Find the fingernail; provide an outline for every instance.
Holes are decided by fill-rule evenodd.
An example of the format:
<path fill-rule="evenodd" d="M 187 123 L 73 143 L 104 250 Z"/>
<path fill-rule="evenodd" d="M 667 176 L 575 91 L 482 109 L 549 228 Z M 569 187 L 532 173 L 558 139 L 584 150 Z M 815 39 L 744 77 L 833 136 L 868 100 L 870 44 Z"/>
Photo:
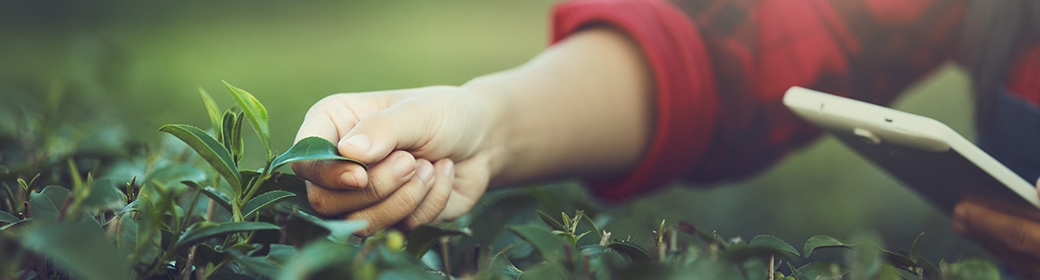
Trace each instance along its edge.
<path fill-rule="evenodd" d="M 417 174 L 420 178 L 421 179 L 426 182 L 430 182 L 433 176 L 433 173 L 434 169 L 432 164 L 424 161 L 425 162 L 420 163 L 416 171 Z"/>
<path fill-rule="evenodd" d="M 445 176 L 454 176 L 453 169 L 453 161 L 449 160 L 446 160 L 444 164 L 443 163 L 444 167 L 442 170 L 442 174 Z"/>
<path fill-rule="evenodd" d="M 412 172 L 415 167 L 414 160 L 407 156 L 399 156 L 394 163 L 394 171 L 395 175 L 401 178 L 408 176 Z"/>
<path fill-rule="evenodd" d="M 345 140 L 344 143 L 345 144 L 352 146 L 357 150 L 362 153 L 367 153 L 370 148 L 371 148 L 371 144 L 370 140 L 367 136 L 363 135 L 355 135 Z"/>

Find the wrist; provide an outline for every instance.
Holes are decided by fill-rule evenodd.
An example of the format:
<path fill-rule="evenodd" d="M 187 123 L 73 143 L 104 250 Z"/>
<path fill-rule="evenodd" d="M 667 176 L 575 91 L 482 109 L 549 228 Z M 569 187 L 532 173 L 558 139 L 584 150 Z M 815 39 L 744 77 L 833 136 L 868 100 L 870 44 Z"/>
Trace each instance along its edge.
<path fill-rule="evenodd" d="M 507 88 L 491 75 L 474 78 L 459 87 L 470 93 L 473 100 L 477 100 L 476 104 L 483 112 L 482 116 L 489 121 L 490 125 L 485 129 L 484 140 L 481 146 L 482 153 L 488 153 L 489 187 L 495 187 L 504 183 L 502 178 L 506 165 L 515 158 L 509 135 L 513 134 L 511 130 L 515 126 L 509 123 L 509 114 L 512 110 Z"/>

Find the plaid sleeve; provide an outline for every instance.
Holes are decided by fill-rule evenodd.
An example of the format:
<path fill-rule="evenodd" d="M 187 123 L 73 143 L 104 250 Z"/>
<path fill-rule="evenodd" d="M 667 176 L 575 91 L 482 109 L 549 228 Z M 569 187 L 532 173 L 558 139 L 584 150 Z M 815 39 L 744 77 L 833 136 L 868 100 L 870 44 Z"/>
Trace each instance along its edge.
<path fill-rule="evenodd" d="M 819 134 L 818 130 L 797 118 L 782 105 L 782 95 L 789 86 L 802 86 L 876 103 L 888 103 L 905 88 L 953 56 L 965 0 L 675 0 L 669 3 L 646 0 L 589 0 L 562 4 L 555 11 L 553 35 L 556 41 L 590 23 L 610 24 L 629 34 L 639 45 L 654 71 L 657 95 L 657 121 L 650 150 L 637 168 L 620 180 L 593 183 L 593 191 L 608 200 L 621 200 L 656 188 L 679 177 L 702 183 L 744 177 L 767 168 L 791 150 L 807 143 Z"/>

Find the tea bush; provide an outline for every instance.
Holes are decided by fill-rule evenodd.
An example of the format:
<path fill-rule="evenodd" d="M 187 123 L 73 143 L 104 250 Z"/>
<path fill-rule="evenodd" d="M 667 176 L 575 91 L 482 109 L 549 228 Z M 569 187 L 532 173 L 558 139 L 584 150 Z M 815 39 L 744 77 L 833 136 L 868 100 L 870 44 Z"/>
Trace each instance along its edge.
<path fill-rule="evenodd" d="M 729 238 L 682 221 L 660 221 L 659 227 L 646 229 L 654 237 L 647 241 L 611 235 L 610 217 L 579 188 L 555 185 L 501 190 L 488 193 L 469 214 L 453 222 L 420 227 L 406 234 L 392 229 L 366 238 L 352 235 L 366 226 L 365 221 L 349 221 L 316 215 L 306 202 L 302 179 L 278 170 L 290 162 L 313 160 L 353 160 L 339 156 L 333 143 L 316 137 L 304 139 L 278 154 L 271 145 L 266 108 L 247 91 L 225 84 L 236 106 L 222 111 L 205 90 L 199 90 L 211 123 L 208 130 L 185 124 L 164 125 L 158 130 L 173 137 L 157 145 L 138 144 L 119 136 L 118 128 L 82 119 L 56 119 L 43 115 L 6 110 L 0 131 L 0 231 L 0 278 L 9 279 L 672 279 L 1000 279 L 999 270 L 990 262 L 977 259 L 933 262 L 920 256 L 923 234 L 905 250 L 891 251 L 879 248 L 879 237 L 865 233 L 845 240 L 822 235 L 812 236 L 798 247 L 771 235 L 758 235 L 749 240 Z M 245 150 L 243 128 L 247 122 L 261 143 L 266 164 L 256 169 L 240 166 Z"/>

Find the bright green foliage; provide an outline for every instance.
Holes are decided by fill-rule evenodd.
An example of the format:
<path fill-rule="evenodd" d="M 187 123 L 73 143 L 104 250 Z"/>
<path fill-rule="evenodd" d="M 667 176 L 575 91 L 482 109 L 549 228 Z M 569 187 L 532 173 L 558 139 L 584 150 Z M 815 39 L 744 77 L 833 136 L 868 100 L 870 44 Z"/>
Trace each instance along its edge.
<path fill-rule="evenodd" d="M 856 235 L 847 240 L 821 235 L 811 237 L 799 248 L 775 236 L 759 235 L 746 242 L 738 238 L 726 238 L 683 221 L 654 221 L 654 226 L 641 229 L 648 237 L 612 236 L 611 215 L 578 188 L 555 186 L 508 189 L 488 193 L 469 214 L 453 222 L 435 226 L 423 225 L 406 234 L 391 229 L 363 239 L 353 234 L 367 227 L 367 222 L 317 216 L 307 202 L 303 179 L 277 170 L 297 161 L 336 160 L 366 166 L 360 162 L 339 156 L 335 144 L 318 137 L 304 138 L 278 155 L 271 149 L 266 108 L 245 90 L 226 85 L 238 107 L 221 110 L 205 90 L 199 90 L 213 129 L 207 130 L 179 123 L 160 128 L 187 145 L 166 147 L 153 153 L 114 151 L 130 159 L 62 150 L 54 155 L 40 156 L 42 169 L 26 169 L 27 163 L 0 168 L 0 224 L 0 279 L 538 279 L 947 279 L 1000 279 L 999 271 L 992 263 L 974 259 L 935 265 L 922 256 L 923 234 L 905 252 L 880 249 L 878 236 Z M 260 139 L 267 157 L 264 165 L 251 170 L 239 166 L 245 150 L 241 127 L 247 120 Z M 128 176 L 113 165 L 142 171 Z M 115 147 L 132 145 L 115 142 Z"/>

